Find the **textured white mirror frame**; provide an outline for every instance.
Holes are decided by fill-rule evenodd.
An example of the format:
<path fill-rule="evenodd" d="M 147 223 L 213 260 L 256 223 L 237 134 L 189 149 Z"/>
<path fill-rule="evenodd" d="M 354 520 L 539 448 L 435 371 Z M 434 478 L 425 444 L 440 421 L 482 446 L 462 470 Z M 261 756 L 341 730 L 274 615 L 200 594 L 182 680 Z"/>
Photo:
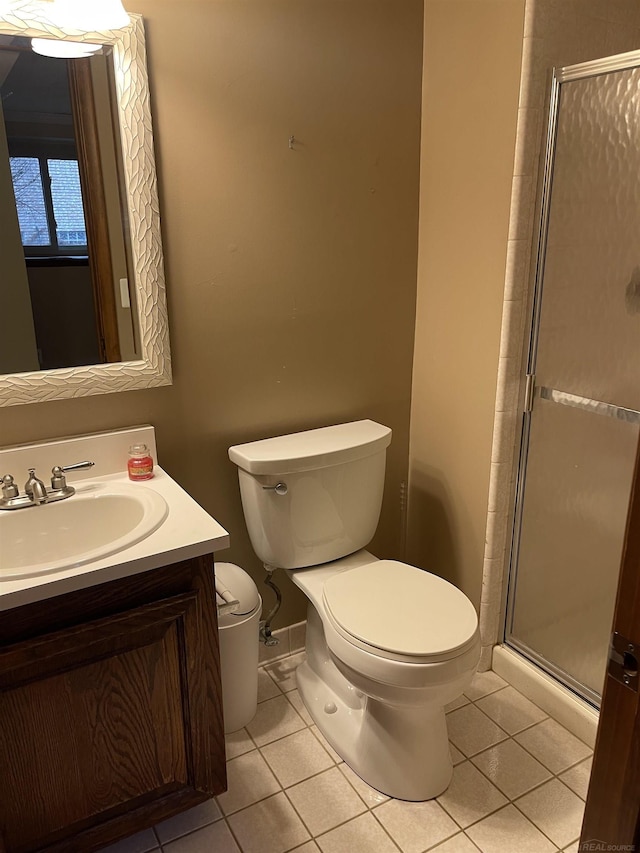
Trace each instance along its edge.
<path fill-rule="evenodd" d="M 53 38 L 77 41 L 99 42 L 112 47 L 125 184 L 126 210 L 129 221 L 132 268 L 140 334 L 141 360 L 59 369 L 0 375 L 0 407 L 146 388 L 171 384 L 171 369 L 160 222 L 143 22 L 141 15 L 131 15 L 131 25 L 123 30 L 95 33 L 80 33 L 69 29 L 61 30 L 47 19 L 46 13 L 51 4 L 45 0 L 14 0 L 0 21 L 0 35 Z"/>

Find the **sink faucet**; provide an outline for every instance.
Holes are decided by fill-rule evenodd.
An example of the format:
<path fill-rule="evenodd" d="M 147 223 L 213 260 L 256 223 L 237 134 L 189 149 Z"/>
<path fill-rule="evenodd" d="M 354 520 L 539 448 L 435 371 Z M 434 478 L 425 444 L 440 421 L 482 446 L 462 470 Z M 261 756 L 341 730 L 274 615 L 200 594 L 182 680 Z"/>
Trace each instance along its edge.
<path fill-rule="evenodd" d="M 31 468 L 29 470 L 29 478 L 24 487 L 26 495 L 30 498 L 33 504 L 38 505 L 48 502 L 48 496 L 46 488 L 44 484 L 35 474 L 35 469 Z"/>
<path fill-rule="evenodd" d="M 90 460 L 65 466 L 56 466 L 52 469 L 51 488 L 47 489 L 42 481 L 36 475 L 34 468 L 29 468 L 29 477 L 24 488 L 25 493 L 21 495 L 12 475 L 6 473 L 0 480 L 0 510 L 11 510 L 36 506 L 46 503 L 50 503 L 65 499 L 75 494 L 75 488 L 66 484 L 65 472 L 94 467 L 95 463 Z"/>

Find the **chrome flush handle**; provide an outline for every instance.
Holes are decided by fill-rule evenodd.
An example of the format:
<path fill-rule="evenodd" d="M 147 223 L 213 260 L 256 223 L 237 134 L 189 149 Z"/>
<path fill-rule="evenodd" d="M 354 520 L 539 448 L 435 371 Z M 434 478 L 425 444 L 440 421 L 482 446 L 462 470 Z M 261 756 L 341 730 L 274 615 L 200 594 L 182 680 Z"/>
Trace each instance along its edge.
<path fill-rule="evenodd" d="M 288 488 L 285 482 L 278 482 L 277 484 L 269 486 L 261 486 L 265 490 L 270 490 L 275 491 L 275 493 L 281 496 L 288 494 Z"/>

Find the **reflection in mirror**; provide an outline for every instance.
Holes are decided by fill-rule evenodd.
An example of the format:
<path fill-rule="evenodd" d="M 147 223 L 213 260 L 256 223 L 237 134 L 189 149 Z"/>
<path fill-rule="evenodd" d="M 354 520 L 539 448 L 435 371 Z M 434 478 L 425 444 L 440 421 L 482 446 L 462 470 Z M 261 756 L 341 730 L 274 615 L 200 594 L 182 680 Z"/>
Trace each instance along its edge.
<path fill-rule="evenodd" d="M 0 407 L 154 387 L 171 384 L 171 365 L 159 210 L 143 17 L 130 13 L 129 25 L 114 31 L 86 32 L 64 29 L 49 16 L 53 3 L 12 0 L 10 15 L 0 15 L 0 36 L 9 37 L 0 51 L 1 111 L 10 113 L 10 125 L 24 125 L 17 132 L 0 121 L 0 194 L 12 204 L 0 204 L 0 316 L 3 320 L 0 353 Z M 38 153 L 17 143 L 24 136 L 31 145 L 34 119 L 19 113 L 36 94 L 25 95 L 18 110 L 14 83 L 8 79 L 24 50 L 17 40 L 47 39 L 61 53 L 64 44 L 73 43 L 72 53 L 95 54 L 88 46 L 100 45 L 96 60 L 68 63 L 60 57 L 57 75 L 68 81 L 66 93 L 55 97 L 66 102 L 66 118 L 58 120 L 58 130 L 41 133 L 50 149 L 42 153 L 43 140 L 37 143 Z M 43 339 L 46 334 L 57 344 L 70 337 L 75 345 L 85 333 L 93 339 L 91 354 L 52 356 L 54 362 L 45 362 Z M 59 271 L 64 266 L 64 277 L 41 286 L 47 299 L 38 318 L 32 308 L 32 280 L 40 279 L 47 266 Z M 62 295 L 83 277 L 87 320 L 78 321 L 79 296 L 75 290 L 65 303 Z M 49 89 L 53 82 L 53 71 L 36 85 Z M 74 127 L 73 142 L 59 127 L 65 125 Z M 35 201 L 27 195 L 31 175 L 36 192 Z M 6 322 L 8 293 L 11 297 L 12 322 Z M 20 214 L 16 206 L 14 183 L 18 183 Z M 45 367 L 50 363 L 78 364 L 66 367 Z M 20 285 L 11 289 L 6 285 L 10 277 Z M 47 319 L 46 332 L 39 327 L 42 315 Z M 39 212 L 39 222 L 30 221 Z M 16 158 L 12 172 L 10 157 Z"/>
<path fill-rule="evenodd" d="M 123 223 L 123 173 L 114 85 L 113 50 L 107 45 L 87 59 L 50 58 L 33 53 L 29 38 L 0 35 L 0 244 L 3 324 L 11 330 L 0 346 L 0 374 L 134 360 L 139 353 L 134 292 L 129 286 L 131 253 Z"/>

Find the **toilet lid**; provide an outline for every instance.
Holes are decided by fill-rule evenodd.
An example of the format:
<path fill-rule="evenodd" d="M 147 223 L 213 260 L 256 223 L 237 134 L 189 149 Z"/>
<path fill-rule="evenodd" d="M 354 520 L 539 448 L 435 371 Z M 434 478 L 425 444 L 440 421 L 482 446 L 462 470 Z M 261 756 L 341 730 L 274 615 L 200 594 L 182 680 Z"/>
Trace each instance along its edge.
<path fill-rule="evenodd" d="M 394 655 L 445 660 L 461 654 L 475 641 L 478 622 L 474 606 L 460 590 L 440 577 L 401 562 L 381 560 L 338 573 L 327 580 L 322 591 L 325 607 L 337 625 L 361 643 Z"/>

